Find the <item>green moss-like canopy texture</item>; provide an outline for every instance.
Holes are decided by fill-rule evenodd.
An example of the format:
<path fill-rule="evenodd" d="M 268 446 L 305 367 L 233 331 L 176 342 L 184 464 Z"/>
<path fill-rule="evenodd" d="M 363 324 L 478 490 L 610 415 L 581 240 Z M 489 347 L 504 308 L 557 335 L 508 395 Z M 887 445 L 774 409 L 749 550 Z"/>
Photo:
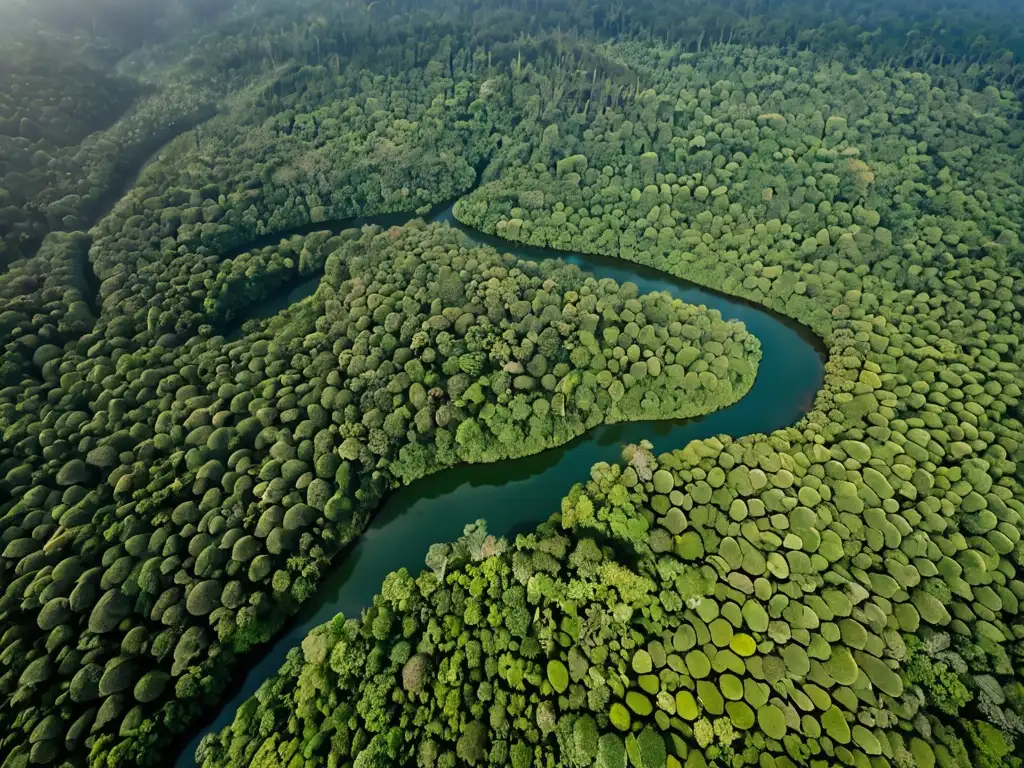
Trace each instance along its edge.
<path fill-rule="evenodd" d="M 28 442 L 39 441 L 41 465 L 9 467 L 5 483 L 18 491 L 19 501 L 7 505 L 3 560 L 14 576 L 1 602 L 9 623 L 6 682 L 20 685 L 19 700 L 59 690 L 68 694 L 44 710 L 56 735 L 37 742 L 76 755 L 88 726 L 93 754 L 118 734 L 124 739 L 111 755 L 133 751 L 148 760 L 141 735 L 156 722 L 167 728 L 224 676 L 232 653 L 266 639 L 285 613 L 310 594 L 330 557 L 359 531 L 385 491 L 457 463 L 501 460 L 561 444 L 601 422 L 700 415 L 735 402 L 751 387 L 761 353 L 741 324 L 659 294 L 638 296 L 635 287 L 597 280 L 559 262 L 527 263 L 468 243 L 451 227 L 419 223 L 403 228 L 318 233 L 303 238 L 302 252 L 327 253 L 323 283 L 315 296 L 237 342 L 196 337 L 181 348 L 156 347 L 143 355 L 104 355 L 108 339 L 40 347 L 30 360 L 10 358 L 38 371 L 39 414 L 20 422 Z M 76 241 L 51 238 L 55 259 L 75 257 Z M 46 429 L 37 433 L 28 426 L 41 416 Z M 55 403 L 42 393 L 67 389 Z M 58 322 L 66 326 L 73 306 Z"/>
<path fill-rule="evenodd" d="M 205 257 L 182 245 L 179 260 L 146 271 L 147 251 L 104 239 L 104 227 L 141 228 L 149 215 L 185 233 L 189 225 L 149 199 L 131 219 L 118 218 L 139 196 L 135 191 L 92 233 L 50 233 L 32 259 L 18 260 L 4 276 L 3 489 L 3 632 L 4 747 L 11 761 L 107 764 L 156 761 L 164 744 L 224 685 L 236 654 L 266 640 L 296 606 L 311 595 L 333 556 L 359 533 L 385 492 L 456 463 L 502 460 L 564 443 L 601 422 L 699 416 L 739 400 L 754 382 L 761 348 L 744 327 L 705 309 L 594 277 L 555 261 L 530 263 L 474 245 L 448 225 L 373 226 L 297 234 L 263 247 Z M 147 296 L 138 282 L 110 290 L 120 279 L 152 279 L 154 301 L 173 307 L 178 285 L 205 315 L 223 327 L 291 276 L 324 274 L 317 294 L 229 343 L 208 324 L 163 328 L 163 315 L 128 298 Z M 138 190 L 162 179 L 179 160 L 179 145 L 167 149 L 140 180 Z M 116 259 L 109 277 L 99 253 L 138 258 L 137 270 Z M 240 225 L 226 243 L 251 242 L 257 233 Z M 375 179 L 357 210 L 377 207 Z M 172 276 L 193 261 L 197 280 Z M 199 269 L 221 260 L 212 280 Z"/>
<path fill-rule="evenodd" d="M 512 241 L 624 257 L 729 290 L 794 316 L 820 331 L 832 347 L 826 404 L 799 428 L 724 447 L 708 440 L 670 457 L 641 485 L 626 473 L 625 492 L 594 483 L 568 497 L 547 536 L 520 539 L 509 553 L 435 581 L 395 575 L 364 620 L 324 627 L 307 641 L 345 648 L 376 674 L 352 676 L 328 648 L 320 663 L 296 657 L 201 755 L 212 765 L 332 754 L 340 762 L 520 765 L 763 763 L 1013 764 L 1021 698 L 1013 667 L 1020 583 L 1014 580 L 1022 508 L 1016 461 L 1020 454 L 1019 249 L 1016 100 L 1009 91 L 973 89 L 945 68 L 927 76 L 899 70 L 844 70 L 809 55 L 732 48 L 693 57 L 624 44 L 604 51 L 646 77 L 632 102 L 575 122 L 537 119 L 530 136 L 496 156 L 490 180 L 455 206 L 459 219 Z M 406 653 L 438 671 L 433 691 L 404 691 L 399 673 Z M 601 509 L 591 565 L 572 558 Z M 513 68 L 509 80 L 524 94 L 545 75 Z M 632 559 L 604 537 L 618 535 L 645 553 Z M 519 584 L 529 622 L 503 599 Z M 646 590 L 611 571 L 628 563 Z M 707 579 L 699 589 L 680 579 L 680 570 Z M 388 601 L 396 584 L 409 611 Z M 990 187 L 996 173 L 1006 196 Z M 561 692 L 563 666 L 571 683 Z"/>
<path fill-rule="evenodd" d="M 705 440 L 657 459 L 645 445 L 628 448 L 622 467 L 598 466 L 546 526 L 507 545 L 472 525 L 460 542 L 432 547 L 424 575 L 392 574 L 368 614 L 321 626 L 200 755 L 212 766 L 618 766 L 911 766 L 1019 768 L 1023 731 L 1022 516 L 1023 297 L 1020 12 L 990 3 L 939 3 L 930 17 L 910 2 L 662 3 L 376 3 L 315 1 L 243 9 L 219 26 L 135 53 L 150 85 L 126 82 L 91 61 L 47 69 L 45 52 L 63 49 L 33 38 L 9 61 L 0 115 L 0 767 L 154 764 L 225 685 L 237 653 L 264 642 L 315 588 L 333 556 L 359 533 L 386 492 L 453 463 L 501 460 L 564 442 L 603 421 L 691 416 L 729 405 L 750 389 L 760 356 L 756 339 L 715 314 L 549 261 L 535 265 L 474 246 L 444 224 L 351 228 L 353 217 L 421 213 L 455 196 L 460 221 L 506 241 L 629 259 L 762 304 L 812 327 L 828 344 L 827 380 L 806 420 L 768 436 Z M 285 285 L 324 274 L 316 294 L 268 320 L 245 319 Z M 165 139 L 178 133 L 122 197 L 118 188 Z"/>
<path fill-rule="evenodd" d="M 628 446 L 622 466 L 600 464 L 562 500 L 561 511 L 533 534 L 519 536 L 511 546 L 487 536 L 483 526 L 469 526 L 464 537 L 427 558 L 431 569 L 414 578 L 404 570 L 391 574 L 362 619 L 337 618 L 309 634 L 280 671 L 240 708 L 231 727 L 204 741 L 198 755 L 202 766 L 275 765 L 303 756 L 314 764 L 387 765 L 616 765 L 657 766 L 732 764 L 808 764 L 878 759 L 961 766 L 970 749 L 1008 751 L 1010 740 L 985 720 L 966 720 L 952 726 L 942 715 L 955 715 L 973 696 L 955 670 L 966 666 L 964 642 L 950 650 L 949 616 L 917 636 L 882 609 L 872 579 L 821 516 L 794 505 L 790 520 L 807 527 L 784 529 L 761 499 L 788 482 L 787 464 L 808 488 L 839 452 L 773 451 L 767 442 L 711 439 L 656 459 L 645 446 Z M 996 676 L 983 674 L 975 682 L 987 712 L 1015 720 Z M 765 490 L 742 489 L 739 469 L 768 463 L 785 455 Z M 694 498 L 713 466 L 734 467 L 708 504 Z M 912 580 L 890 596 L 909 607 L 903 618 L 918 626 L 909 598 L 921 589 Z M 696 556 L 685 546 L 687 532 L 699 537 L 717 554 Z M 660 509 L 685 510 L 686 532 L 678 534 Z M 747 505 L 744 515 L 729 513 L 731 499 Z"/>

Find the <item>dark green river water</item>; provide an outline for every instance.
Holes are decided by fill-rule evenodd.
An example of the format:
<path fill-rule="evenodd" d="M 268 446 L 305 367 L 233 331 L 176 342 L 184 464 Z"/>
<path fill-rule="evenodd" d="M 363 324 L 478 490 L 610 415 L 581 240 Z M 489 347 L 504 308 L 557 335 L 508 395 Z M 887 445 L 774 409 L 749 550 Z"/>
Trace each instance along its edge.
<path fill-rule="evenodd" d="M 492 534 L 508 536 L 531 529 L 559 509 L 559 500 L 575 482 L 586 480 L 594 462 L 619 462 L 622 446 L 647 438 L 659 453 L 683 447 L 692 440 L 723 434 L 738 437 L 754 433 L 766 433 L 795 423 L 812 408 L 814 398 L 823 383 L 825 354 L 822 342 L 801 325 L 748 303 L 720 294 L 645 267 L 614 258 L 579 255 L 517 245 L 482 235 L 457 224 L 449 206 L 429 219 L 451 223 L 474 240 L 530 261 L 558 257 L 600 277 L 635 283 L 641 292 L 666 291 L 685 302 L 718 310 L 724 319 L 739 319 L 760 341 L 763 355 L 755 383 L 744 399 L 725 409 L 693 420 L 644 422 L 600 426 L 564 446 L 529 457 L 492 464 L 465 465 L 424 478 L 390 495 L 360 538 L 338 556 L 336 565 L 280 635 L 258 654 L 242 659 L 233 686 L 218 711 L 182 749 L 175 768 L 195 767 L 194 751 L 203 735 L 229 726 L 239 705 L 282 666 L 288 650 L 298 646 L 309 631 L 340 613 L 355 617 L 369 605 L 387 573 L 403 567 L 418 573 L 430 543 L 457 539 L 466 524 L 484 517 Z M 320 277 L 301 283 L 260 306 L 251 317 L 268 317 L 315 291 Z M 380 217 L 381 224 L 396 223 L 396 217 Z"/>

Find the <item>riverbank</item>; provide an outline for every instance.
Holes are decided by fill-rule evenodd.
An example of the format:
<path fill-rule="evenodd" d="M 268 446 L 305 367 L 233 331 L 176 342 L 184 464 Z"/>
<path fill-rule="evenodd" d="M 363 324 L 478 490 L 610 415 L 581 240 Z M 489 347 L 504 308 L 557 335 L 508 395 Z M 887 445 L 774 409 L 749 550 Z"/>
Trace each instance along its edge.
<path fill-rule="evenodd" d="M 599 461 L 617 462 L 623 445 L 649 439 L 659 452 L 682 448 L 691 441 L 716 435 L 740 436 L 770 432 L 794 423 L 810 410 L 824 379 L 824 346 L 807 329 L 744 300 L 731 298 L 653 269 L 605 257 L 585 256 L 492 241 L 455 222 L 449 206 L 430 218 L 455 226 L 477 245 L 501 245 L 500 250 L 527 260 L 559 258 L 599 277 L 635 283 L 640 292 L 667 291 L 673 298 L 719 311 L 724 319 L 740 320 L 761 343 L 762 358 L 756 379 L 748 394 L 732 406 L 696 419 L 681 421 L 646 421 L 598 426 L 565 445 L 527 457 L 490 464 L 465 465 L 428 476 L 390 495 L 360 537 L 336 557 L 331 574 L 320 583 L 316 593 L 269 645 L 244 658 L 239 665 L 246 672 L 231 685 L 227 698 L 173 763 L 178 768 L 195 765 L 194 752 L 203 736 L 229 725 L 238 706 L 280 667 L 289 651 L 298 646 L 311 629 L 342 613 L 352 617 L 368 606 L 387 574 L 402 567 L 417 571 L 430 544 L 457 538 L 465 525 L 484 516 L 493 535 L 508 536 L 531 529 L 554 512 L 570 485 Z M 287 294 L 297 300 L 316 291 L 319 277 L 305 281 Z"/>

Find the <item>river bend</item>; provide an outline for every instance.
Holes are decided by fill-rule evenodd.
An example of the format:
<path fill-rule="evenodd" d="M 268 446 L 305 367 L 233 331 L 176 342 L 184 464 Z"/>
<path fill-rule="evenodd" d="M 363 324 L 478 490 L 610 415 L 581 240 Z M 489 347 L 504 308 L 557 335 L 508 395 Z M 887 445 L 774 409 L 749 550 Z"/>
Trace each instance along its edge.
<path fill-rule="evenodd" d="M 666 291 L 685 302 L 718 310 L 724 319 L 739 319 L 761 343 L 762 357 L 756 380 L 747 395 L 734 405 L 696 419 L 601 425 L 565 445 L 532 456 L 490 464 L 463 465 L 424 478 L 389 495 L 362 535 L 340 554 L 317 590 L 273 641 L 240 660 L 238 672 L 215 714 L 211 715 L 181 751 L 174 768 L 193 768 L 195 750 L 204 734 L 229 726 L 238 707 L 281 667 L 289 650 L 298 646 L 309 631 L 340 613 L 355 617 L 370 604 L 388 572 L 404 567 L 414 574 L 420 570 L 429 544 L 457 539 L 466 524 L 484 517 L 490 532 L 503 537 L 530 530 L 559 509 L 559 501 L 573 484 L 586 479 L 594 462 L 619 462 L 622 446 L 648 438 L 658 453 L 681 448 L 693 440 L 724 434 L 736 438 L 755 433 L 767 433 L 796 423 L 811 407 L 824 379 L 825 348 L 819 339 L 796 322 L 748 302 L 709 290 L 659 271 L 611 257 L 581 255 L 515 244 L 480 234 L 456 222 L 450 206 L 428 217 L 458 228 L 477 244 L 489 245 L 528 261 L 557 257 L 599 277 L 634 282 L 641 292 Z M 302 282 L 257 307 L 251 317 L 268 317 L 315 291 L 320 276 Z M 353 225 L 352 221 L 315 227 L 340 230 Z M 388 224 L 400 223 L 394 215 L 380 218 Z"/>

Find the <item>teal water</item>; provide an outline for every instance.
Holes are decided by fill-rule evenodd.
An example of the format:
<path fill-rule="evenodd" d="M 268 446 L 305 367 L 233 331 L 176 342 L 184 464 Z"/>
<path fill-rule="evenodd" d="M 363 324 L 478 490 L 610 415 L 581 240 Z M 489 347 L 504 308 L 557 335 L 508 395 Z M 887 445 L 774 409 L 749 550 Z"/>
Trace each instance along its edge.
<path fill-rule="evenodd" d="M 403 567 L 418 573 L 430 543 L 457 539 L 466 524 L 484 517 L 492 534 L 508 536 L 531 529 L 558 510 L 560 499 L 574 483 L 587 479 L 592 465 L 598 461 L 617 462 L 623 445 L 649 439 L 658 453 L 681 448 L 692 440 L 724 434 L 735 438 L 754 433 L 766 433 L 795 423 L 812 408 L 815 395 L 823 383 L 825 353 L 821 341 L 801 325 L 752 304 L 705 289 L 656 270 L 609 257 L 587 256 L 511 244 L 473 231 L 455 222 L 449 207 L 429 218 L 456 226 L 477 243 L 490 245 L 529 261 L 558 257 L 602 278 L 634 282 L 642 292 L 665 291 L 686 302 L 718 310 L 724 319 L 739 319 L 760 341 L 763 355 L 756 381 L 747 396 L 732 406 L 697 419 L 602 425 L 569 443 L 533 456 L 491 464 L 465 465 L 429 476 L 395 492 L 387 499 L 366 530 L 348 549 L 338 555 L 336 565 L 280 635 L 259 653 L 241 660 L 234 684 L 217 712 L 183 749 L 175 764 L 176 768 L 196 766 L 194 754 L 202 735 L 228 727 L 238 707 L 281 667 L 289 650 L 298 646 L 309 631 L 340 613 L 355 617 L 369 605 L 387 573 Z M 277 301 L 259 306 L 251 317 L 267 317 L 316 290 L 318 276 L 282 291 Z"/>

